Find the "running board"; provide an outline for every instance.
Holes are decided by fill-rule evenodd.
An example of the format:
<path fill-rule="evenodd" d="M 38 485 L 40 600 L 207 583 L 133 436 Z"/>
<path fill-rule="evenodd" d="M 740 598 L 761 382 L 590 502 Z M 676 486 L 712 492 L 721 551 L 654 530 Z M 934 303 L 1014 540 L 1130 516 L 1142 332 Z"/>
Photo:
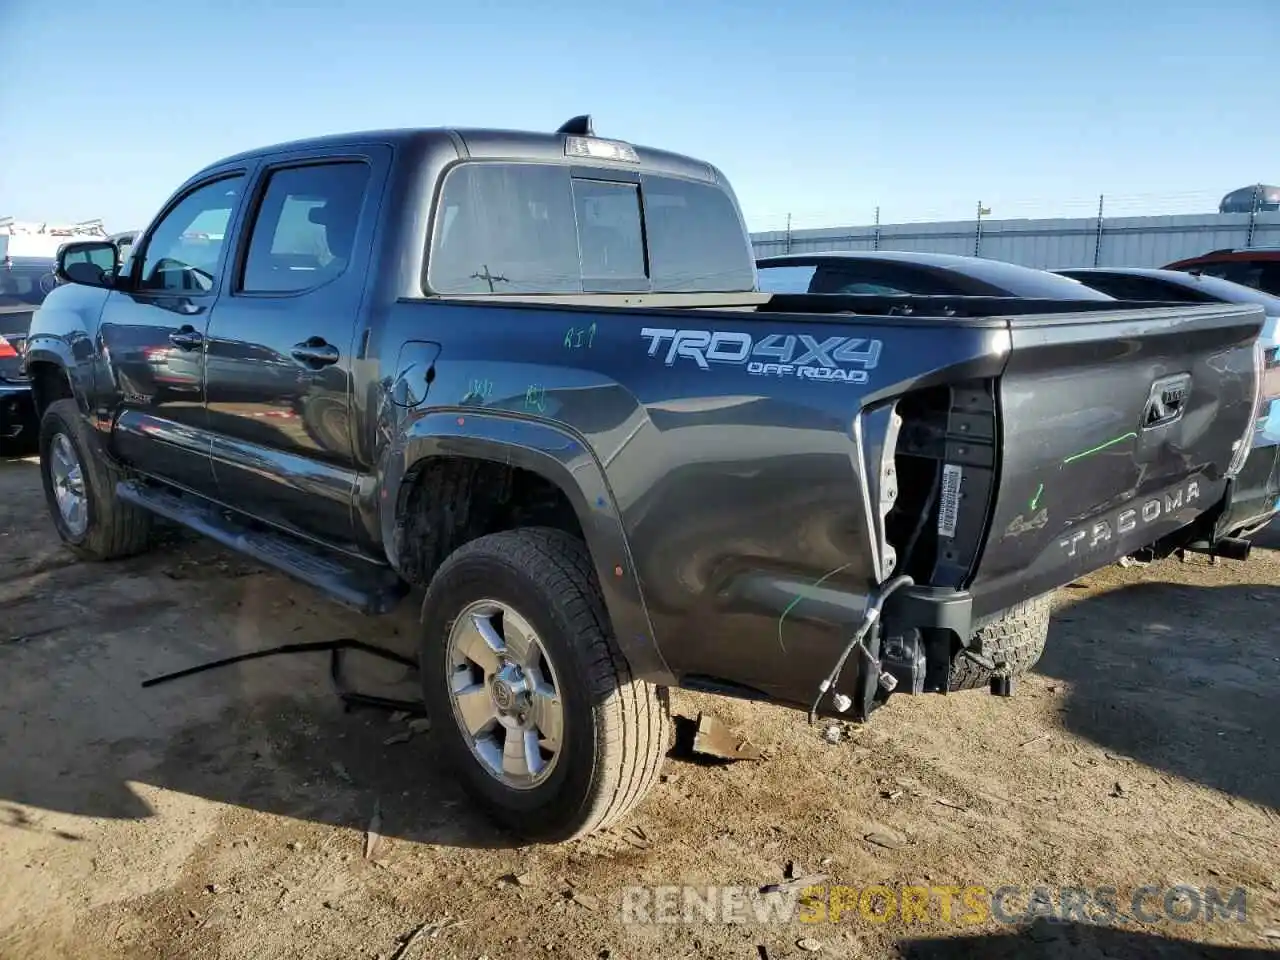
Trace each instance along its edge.
<path fill-rule="evenodd" d="M 137 481 L 121 481 L 115 489 L 119 498 L 208 537 L 248 557 L 321 590 L 338 602 L 366 614 L 390 613 L 409 588 L 390 568 L 382 567 L 315 546 L 294 536 L 255 524 L 210 501 L 192 494 L 181 494 L 166 488 Z"/>

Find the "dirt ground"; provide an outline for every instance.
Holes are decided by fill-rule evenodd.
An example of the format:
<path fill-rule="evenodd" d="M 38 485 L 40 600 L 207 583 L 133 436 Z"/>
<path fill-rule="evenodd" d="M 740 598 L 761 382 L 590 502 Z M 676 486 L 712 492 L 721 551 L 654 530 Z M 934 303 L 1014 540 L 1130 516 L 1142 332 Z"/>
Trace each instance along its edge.
<path fill-rule="evenodd" d="M 180 537 L 145 556 L 113 565 L 79 564 L 60 548 L 48 519 L 33 459 L 0 463 L 0 958 L 45 958 L 369 958 L 671 957 L 1100 956 L 1241 957 L 1280 946 L 1280 712 L 1280 550 L 1257 550 L 1247 563 L 1195 560 L 1104 571 L 1062 591 L 1046 658 L 1011 700 L 978 693 L 895 699 L 864 728 L 847 727 L 837 744 L 788 710 L 677 693 L 672 708 L 684 717 L 708 710 L 765 750 L 766 760 L 715 766 L 671 758 L 661 784 L 624 827 L 562 847 L 519 847 L 472 811 L 426 734 L 377 711 L 344 712 L 330 688 L 322 654 L 262 660 L 142 690 L 142 679 L 238 652 L 289 642 L 349 636 L 410 651 L 415 604 L 390 619 L 365 620 L 207 543 Z M 875 921 L 854 910 L 840 921 L 623 923 L 624 889 L 635 885 L 756 886 L 781 881 L 790 875 L 827 874 L 826 884 L 1018 887 L 1011 904 L 1036 887 L 1117 887 L 1121 916 L 1109 923 L 949 923 L 934 909 L 925 922 Z M 1131 890 L 1145 885 L 1246 890 L 1245 921 L 1179 922 L 1126 915 Z M 397 666 L 373 663 L 357 671 L 362 686 L 412 692 L 413 677 Z M 382 838 L 366 859 L 366 829 L 376 811 Z"/>

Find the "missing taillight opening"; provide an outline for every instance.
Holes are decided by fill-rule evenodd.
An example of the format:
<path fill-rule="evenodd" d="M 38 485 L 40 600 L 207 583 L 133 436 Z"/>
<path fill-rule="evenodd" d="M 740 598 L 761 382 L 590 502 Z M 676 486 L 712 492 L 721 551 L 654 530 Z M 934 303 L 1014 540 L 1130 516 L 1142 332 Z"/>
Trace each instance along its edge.
<path fill-rule="evenodd" d="M 886 521 L 886 536 L 899 553 L 896 572 L 910 575 L 917 583 L 961 588 L 975 567 L 984 538 L 995 482 L 996 405 L 991 381 L 976 381 L 918 391 L 901 398 L 896 410 L 903 419 L 895 454 L 899 496 Z"/>

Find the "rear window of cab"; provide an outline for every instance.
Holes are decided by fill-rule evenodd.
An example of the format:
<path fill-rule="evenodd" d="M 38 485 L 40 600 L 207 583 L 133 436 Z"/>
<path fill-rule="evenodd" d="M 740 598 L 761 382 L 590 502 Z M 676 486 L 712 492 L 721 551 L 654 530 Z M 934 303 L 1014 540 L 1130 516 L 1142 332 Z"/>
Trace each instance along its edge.
<path fill-rule="evenodd" d="M 669 176 L 641 174 L 615 180 L 565 165 L 474 161 L 457 165 L 446 174 L 438 203 L 426 278 L 429 292 L 442 295 L 670 292 L 674 293 L 751 291 L 755 283 L 754 263 L 746 232 L 731 196 L 716 185 Z"/>

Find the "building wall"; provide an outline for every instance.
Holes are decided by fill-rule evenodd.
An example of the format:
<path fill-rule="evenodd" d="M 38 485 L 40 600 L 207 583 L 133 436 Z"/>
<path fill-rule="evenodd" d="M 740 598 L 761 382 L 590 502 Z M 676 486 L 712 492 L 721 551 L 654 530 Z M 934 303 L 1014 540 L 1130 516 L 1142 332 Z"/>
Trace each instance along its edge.
<path fill-rule="evenodd" d="M 1060 268 L 1091 265 L 1110 266 L 1159 267 L 1179 259 L 1220 248 L 1247 246 L 1250 214 L 1203 214 L 1150 217 L 1103 218 L 1100 225 L 1098 218 L 1027 220 L 982 220 L 980 237 L 974 221 L 897 224 L 754 233 L 751 238 L 757 256 L 837 250 L 902 250 L 983 256 L 1038 268 Z M 1280 211 L 1255 214 L 1251 246 L 1280 246 Z"/>

